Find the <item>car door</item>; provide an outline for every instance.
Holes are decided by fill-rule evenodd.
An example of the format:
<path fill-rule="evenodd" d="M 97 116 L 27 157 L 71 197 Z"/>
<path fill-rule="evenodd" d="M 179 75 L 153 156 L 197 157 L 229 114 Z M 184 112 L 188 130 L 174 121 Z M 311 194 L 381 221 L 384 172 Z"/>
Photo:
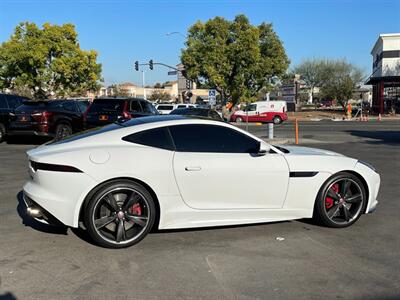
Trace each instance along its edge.
<path fill-rule="evenodd" d="M 253 122 L 257 121 L 258 115 L 257 108 L 257 104 L 251 104 L 246 107 L 246 109 L 245 114 L 248 119 L 249 122 Z"/>
<path fill-rule="evenodd" d="M 262 156 L 255 154 L 258 150 L 260 142 L 249 136 L 232 128 L 221 125 L 191 124 L 175 125 L 169 127 L 176 149 L 174 156 L 173 165 L 176 181 L 183 199 L 188 206 L 197 209 L 246 209 L 269 208 L 281 208 L 285 199 L 289 176 L 288 166 L 282 155 L 269 153 Z"/>

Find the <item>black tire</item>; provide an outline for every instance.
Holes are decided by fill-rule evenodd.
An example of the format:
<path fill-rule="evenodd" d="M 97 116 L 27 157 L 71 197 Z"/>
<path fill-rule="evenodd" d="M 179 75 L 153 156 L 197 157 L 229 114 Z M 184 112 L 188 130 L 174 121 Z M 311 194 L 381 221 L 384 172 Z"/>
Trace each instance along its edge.
<path fill-rule="evenodd" d="M 315 204 L 313 217 L 316 222 L 327 227 L 338 228 L 342 228 L 347 227 L 355 223 L 365 211 L 368 199 L 365 187 L 363 183 L 358 177 L 350 173 L 344 172 L 340 172 L 330 177 L 322 186 L 319 191 Z M 335 183 L 337 185 L 338 193 L 333 190 Z M 349 185 L 349 191 L 346 193 L 346 185 Z"/>
<path fill-rule="evenodd" d="M 272 121 L 273 121 L 274 124 L 281 124 L 282 122 L 282 120 L 280 116 L 275 116 Z"/>
<path fill-rule="evenodd" d="M 55 130 L 55 135 L 54 140 L 58 141 L 72 134 L 73 133 L 71 125 L 70 125 L 66 123 L 58 123 Z"/>
<path fill-rule="evenodd" d="M 2 143 L 5 139 L 6 133 L 5 126 L 2 124 L 0 124 L 0 143 Z"/>
<path fill-rule="evenodd" d="M 237 117 L 235 120 L 235 122 L 240 123 L 244 122 L 242 121 L 244 120 L 240 117 Z"/>
<path fill-rule="evenodd" d="M 109 248 L 126 248 L 138 243 L 145 237 L 152 228 L 156 218 L 156 210 L 153 198 L 147 189 L 141 185 L 132 181 L 126 180 L 118 180 L 106 184 L 96 191 L 87 204 L 84 214 L 84 222 L 88 232 L 91 237 L 98 245 Z M 142 214 L 134 214 L 129 210 L 138 204 L 141 208 Z M 123 232 L 118 240 L 120 224 Z M 110 205 L 113 201 L 108 198 L 110 195 L 115 200 L 114 205 Z M 139 218 L 138 223 L 131 218 Z M 124 207 L 130 203 L 134 206 Z M 136 197 L 137 201 L 129 201 Z M 121 197 L 126 192 L 126 198 Z M 115 204 L 117 204 L 116 209 L 113 209 Z M 133 191 L 132 195 L 127 193 Z"/>

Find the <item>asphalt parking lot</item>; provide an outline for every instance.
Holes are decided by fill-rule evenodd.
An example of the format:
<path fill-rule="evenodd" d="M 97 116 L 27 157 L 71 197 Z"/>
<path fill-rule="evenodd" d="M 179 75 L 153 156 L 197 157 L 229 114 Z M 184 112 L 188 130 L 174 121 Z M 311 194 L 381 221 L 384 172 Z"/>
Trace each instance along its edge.
<path fill-rule="evenodd" d="M 367 161 L 377 168 L 382 180 L 377 211 L 373 214 L 363 216 L 354 226 L 344 229 L 332 229 L 317 226 L 307 220 L 258 225 L 154 232 L 136 246 L 121 250 L 104 249 L 92 244 L 81 230 L 48 227 L 37 223 L 26 216 L 20 199 L 21 188 L 28 175 L 25 151 L 35 146 L 21 143 L 0 144 L 0 299 L 95 299 L 114 298 L 139 299 L 384 299 L 400 299 L 400 185 L 400 122 L 367 123 L 339 122 L 300 123 L 300 141 L 307 140 L 306 146 L 325 148 Z M 292 135 L 293 124 L 287 123 L 276 127 L 276 136 L 281 137 Z M 260 136 L 268 135 L 266 126 L 252 126 L 249 130 Z"/>

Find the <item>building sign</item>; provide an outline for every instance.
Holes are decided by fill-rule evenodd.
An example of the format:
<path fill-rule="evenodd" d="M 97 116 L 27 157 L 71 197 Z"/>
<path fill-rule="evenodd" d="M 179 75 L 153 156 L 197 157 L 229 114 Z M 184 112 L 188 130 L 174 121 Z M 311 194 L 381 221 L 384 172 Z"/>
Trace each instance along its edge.
<path fill-rule="evenodd" d="M 296 85 L 293 83 L 289 84 L 285 84 L 281 86 L 281 89 L 283 100 L 287 102 L 295 102 L 296 100 Z"/>

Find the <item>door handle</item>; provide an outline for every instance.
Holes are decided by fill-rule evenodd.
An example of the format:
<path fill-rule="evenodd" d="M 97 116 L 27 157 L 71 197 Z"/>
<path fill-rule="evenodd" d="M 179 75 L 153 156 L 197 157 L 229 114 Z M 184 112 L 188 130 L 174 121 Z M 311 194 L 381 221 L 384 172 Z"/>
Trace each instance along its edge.
<path fill-rule="evenodd" d="M 189 171 L 200 171 L 201 169 L 201 167 L 199 166 L 189 166 L 184 168 L 186 169 L 184 170 Z"/>

